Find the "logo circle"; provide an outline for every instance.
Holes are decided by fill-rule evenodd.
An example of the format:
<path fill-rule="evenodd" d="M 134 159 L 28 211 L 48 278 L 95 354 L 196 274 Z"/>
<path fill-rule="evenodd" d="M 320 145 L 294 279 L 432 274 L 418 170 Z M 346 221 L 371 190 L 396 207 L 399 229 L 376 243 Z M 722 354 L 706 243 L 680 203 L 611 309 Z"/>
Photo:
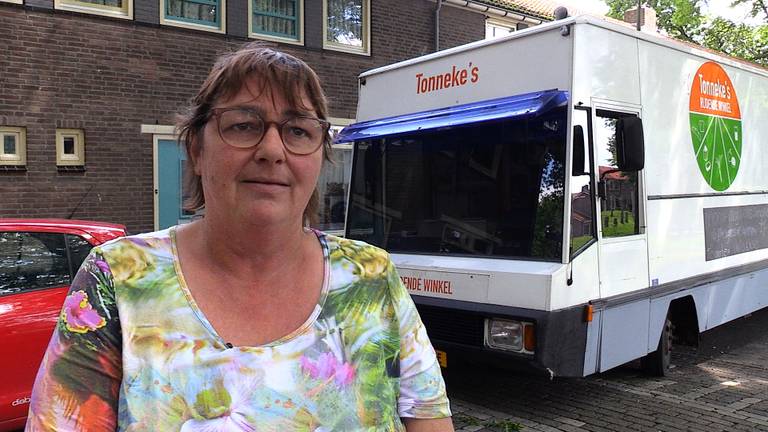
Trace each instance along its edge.
<path fill-rule="evenodd" d="M 707 62 L 701 65 L 694 76 L 690 94 L 690 127 L 694 153 L 700 170 L 706 182 L 716 191 L 723 191 L 728 189 L 735 179 L 741 163 L 742 145 L 742 135 L 741 114 L 735 90 L 729 76 L 721 66 L 713 62 Z"/>

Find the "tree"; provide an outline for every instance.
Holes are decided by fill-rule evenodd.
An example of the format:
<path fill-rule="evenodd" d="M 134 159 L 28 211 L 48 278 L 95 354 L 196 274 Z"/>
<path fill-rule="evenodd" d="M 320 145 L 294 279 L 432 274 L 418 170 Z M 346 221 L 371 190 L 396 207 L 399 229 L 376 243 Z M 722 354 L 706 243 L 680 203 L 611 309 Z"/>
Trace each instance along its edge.
<path fill-rule="evenodd" d="M 764 65 L 768 65 L 768 0 L 733 0 L 732 7 L 744 4 L 751 5 L 750 16 L 763 18 L 763 24 L 754 26 L 742 23 L 735 23 L 722 17 L 710 17 L 702 14 L 701 7 L 707 0 L 647 0 L 642 3 L 656 10 L 659 28 L 671 37 L 685 41 L 699 44 L 705 47 Z M 604 0 L 609 7 L 608 16 L 622 20 L 625 11 L 637 7 L 637 0 Z"/>
<path fill-rule="evenodd" d="M 360 45 L 362 37 L 362 26 L 363 2 L 359 0 L 336 0 L 327 2 L 328 11 L 327 32 L 327 36 L 330 40 L 352 45 Z"/>
<path fill-rule="evenodd" d="M 734 0 L 731 5 L 736 6 L 743 4 L 747 4 L 751 3 L 752 8 L 750 13 L 752 17 L 756 17 L 761 14 L 765 20 L 768 20 L 768 3 L 764 0 Z"/>

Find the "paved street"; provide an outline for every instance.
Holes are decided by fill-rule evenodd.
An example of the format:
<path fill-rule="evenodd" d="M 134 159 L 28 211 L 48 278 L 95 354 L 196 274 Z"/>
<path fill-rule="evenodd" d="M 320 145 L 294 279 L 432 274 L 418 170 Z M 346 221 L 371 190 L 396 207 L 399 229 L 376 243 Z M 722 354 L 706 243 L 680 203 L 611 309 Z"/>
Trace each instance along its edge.
<path fill-rule="evenodd" d="M 666 378 L 649 378 L 640 372 L 638 364 L 629 364 L 603 374 L 581 379 L 556 379 L 552 382 L 543 377 L 532 377 L 484 367 L 464 367 L 448 371 L 446 378 L 454 412 L 454 424 L 458 431 L 513 431 L 518 424 L 525 431 L 669 431 L 768 431 L 768 309 L 703 334 L 699 349 L 675 346 L 672 371 Z"/>

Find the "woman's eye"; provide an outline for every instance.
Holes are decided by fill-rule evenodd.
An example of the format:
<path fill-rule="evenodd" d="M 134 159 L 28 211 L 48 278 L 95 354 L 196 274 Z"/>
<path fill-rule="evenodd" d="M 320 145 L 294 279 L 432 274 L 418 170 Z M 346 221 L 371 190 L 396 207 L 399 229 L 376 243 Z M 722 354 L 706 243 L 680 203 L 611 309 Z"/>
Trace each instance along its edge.
<path fill-rule="evenodd" d="M 308 136 L 308 132 L 304 129 L 297 127 L 290 127 L 289 132 L 294 136 L 299 137 L 303 137 Z"/>
<path fill-rule="evenodd" d="M 256 131 L 259 129 L 257 124 L 250 122 L 243 122 L 241 123 L 236 123 L 230 126 L 229 129 L 234 131 L 237 132 L 249 132 Z"/>

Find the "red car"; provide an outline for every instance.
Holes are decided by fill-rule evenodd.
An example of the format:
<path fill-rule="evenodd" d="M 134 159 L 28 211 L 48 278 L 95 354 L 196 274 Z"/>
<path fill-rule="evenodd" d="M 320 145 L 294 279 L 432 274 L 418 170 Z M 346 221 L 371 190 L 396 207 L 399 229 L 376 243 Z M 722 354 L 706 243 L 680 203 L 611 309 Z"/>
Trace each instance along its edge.
<path fill-rule="evenodd" d="M 0 432 L 23 428 L 26 420 L 32 386 L 39 366 L 57 320 L 71 280 L 92 247 L 118 237 L 125 236 L 125 227 L 121 225 L 95 222 L 59 219 L 0 219 Z"/>

